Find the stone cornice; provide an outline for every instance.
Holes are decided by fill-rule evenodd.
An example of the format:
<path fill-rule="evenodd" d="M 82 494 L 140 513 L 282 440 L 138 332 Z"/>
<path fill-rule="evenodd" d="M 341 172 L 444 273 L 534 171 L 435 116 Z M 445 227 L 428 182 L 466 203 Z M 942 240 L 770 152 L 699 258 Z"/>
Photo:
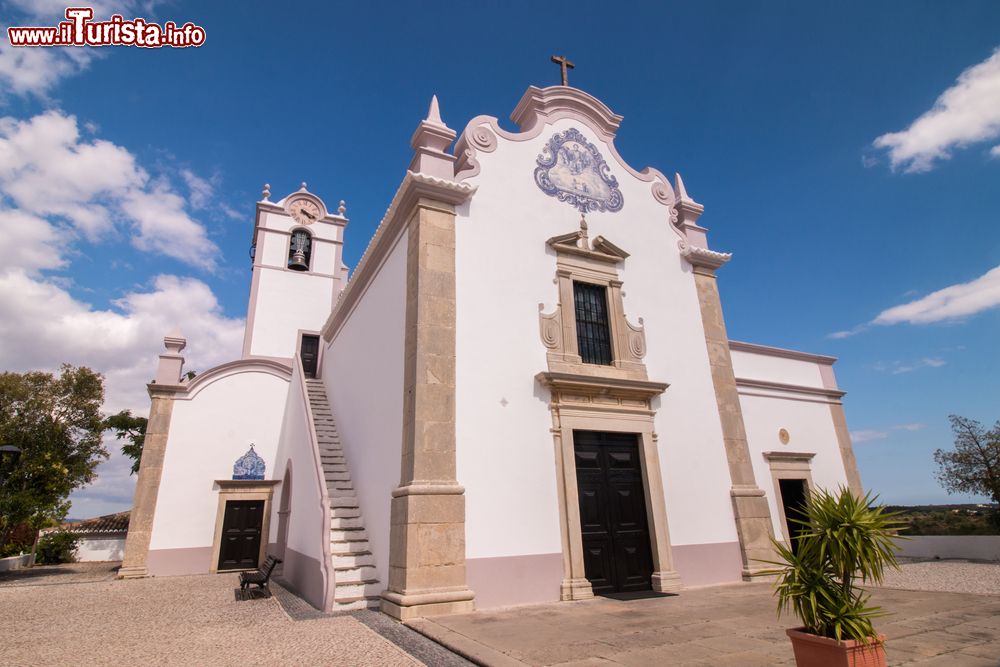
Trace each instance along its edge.
<path fill-rule="evenodd" d="M 836 357 L 816 354 L 746 342 L 741 341 L 729 340 L 729 346 L 730 350 L 803 361 L 810 362 L 822 365 L 832 365 L 837 361 Z"/>
<path fill-rule="evenodd" d="M 660 395 L 670 386 L 666 383 L 643 380 L 598 377 L 566 373 L 552 372 L 540 372 L 535 377 L 537 381 L 554 392 L 588 396 L 604 396 L 629 399 L 648 400 Z"/>
<path fill-rule="evenodd" d="M 732 257 L 732 253 L 727 253 L 715 251 L 703 247 L 693 246 L 683 242 L 680 242 L 679 246 L 682 256 L 693 266 L 711 270 L 714 271 L 729 261 Z"/>
<path fill-rule="evenodd" d="M 842 397 L 846 395 L 845 391 L 820 387 L 815 387 L 736 377 L 737 387 L 741 389 L 745 388 L 766 390 L 796 394 L 819 398 L 825 398 L 832 402 L 839 402 Z"/>
<path fill-rule="evenodd" d="M 450 206 L 461 204 L 475 193 L 476 186 L 411 171 L 407 171 L 405 176 L 359 262 L 347 285 L 341 293 L 335 306 L 321 330 L 324 340 L 330 342 L 335 334 L 346 320 L 385 260 L 408 221 L 409 214 L 421 199 Z"/>
<path fill-rule="evenodd" d="M 763 456 L 769 461 L 804 462 L 809 462 L 815 457 L 815 453 L 787 451 L 770 451 L 768 452 L 763 452 Z"/>
<path fill-rule="evenodd" d="M 614 137 L 623 117 L 612 112 L 606 105 L 596 98 L 581 90 L 567 86 L 552 86 L 544 88 L 529 86 L 509 118 L 518 125 L 521 132 L 528 132 L 537 125 L 549 122 L 549 118 L 561 113 L 580 116 L 590 121 L 599 132 L 609 139 Z"/>

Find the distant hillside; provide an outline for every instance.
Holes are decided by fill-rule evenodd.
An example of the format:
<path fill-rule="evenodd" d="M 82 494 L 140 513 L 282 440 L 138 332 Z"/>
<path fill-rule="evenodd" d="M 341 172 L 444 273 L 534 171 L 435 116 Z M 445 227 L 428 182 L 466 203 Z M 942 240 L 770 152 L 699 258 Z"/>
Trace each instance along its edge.
<path fill-rule="evenodd" d="M 1000 508 L 994 504 L 952 504 L 948 505 L 887 506 L 887 510 L 901 513 L 900 519 L 907 523 L 908 527 L 900 532 L 904 535 L 1000 535 Z"/>

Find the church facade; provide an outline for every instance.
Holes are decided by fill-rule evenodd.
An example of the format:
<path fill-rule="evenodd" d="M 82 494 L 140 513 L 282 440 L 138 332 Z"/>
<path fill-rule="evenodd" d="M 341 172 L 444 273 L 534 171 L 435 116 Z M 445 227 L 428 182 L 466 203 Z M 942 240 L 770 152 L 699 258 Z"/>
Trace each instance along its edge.
<path fill-rule="evenodd" d="M 622 118 L 581 89 L 529 87 L 510 117 L 518 130 L 507 131 L 491 116 L 475 117 L 459 136 L 441 120 L 436 98 L 412 137 L 413 159 L 364 255 L 349 277 L 341 258 L 347 221 L 343 203 L 335 210 L 304 187 L 275 202 L 266 189 L 256 208 L 253 269 L 242 358 L 183 380 L 183 337 L 168 334 L 155 382 L 150 384 L 151 412 L 121 575 L 125 577 L 239 570 L 256 566 L 268 552 L 283 559 L 281 579 L 320 610 L 376 607 L 399 619 L 633 591 L 666 591 L 751 579 L 764 570 L 773 538 L 787 541 L 795 525 L 788 521 L 811 488 L 861 487 L 831 358 L 728 339 L 716 277 L 731 255 L 709 248 L 707 230 L 698 224 L 704 208 L 689 195 L 679 174 L 672 180 L 653 168 L 637 171 L 618 154 L 613 141 Z"/>

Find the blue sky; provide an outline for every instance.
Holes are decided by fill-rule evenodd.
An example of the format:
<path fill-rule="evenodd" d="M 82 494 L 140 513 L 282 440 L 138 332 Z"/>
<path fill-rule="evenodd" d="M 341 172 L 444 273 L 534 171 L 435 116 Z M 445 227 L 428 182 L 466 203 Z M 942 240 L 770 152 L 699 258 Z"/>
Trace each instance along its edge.
<path fill-rule="evenodd" d="M 577 64 L 569 79 L 625 117 L 616 146 L 632 165 L 682 173 L 690 194 L 703 204 L 712 247 L 736 254 L 719 278 L 731 338 L 835 355 L 864 484 L 898 503 L 963 501 L 966 496 L 948 496 L 934 480 L 933 449 L 951 446 L 947 415 L 955 412 L 990 424 L 999 418 L 1000 219 L 1000 4 L 989 2 L 436 3 L 281 3 L 98 2 L 97 13 L 201 24 L 208 34 L 204 47 L 189 49 L 0 50 L 0 232 L 0 366 L 16 371 L 83 362 L 108 374 L 108 409 L 146 409 L 144 383 L 151 377 L 163 334 L 178 322 L 189 340 L 188 364 L 197 371 L 238 355 L 247 300 L 253 205 L 266 181 L 278 198 L 305 182 L 331 205 L 344 198 L 350 220 L 345 260 L 354 265 L 396 188 L 410 157 L 409 137 L 437 93 L 445 122 L 459 130 L 476 114 L 507 116 L 527 86 L 559 83 L 549 55 L 563 52 Z M 91 516 L 129 506 L 132 488 L 125 461 L 116 453 L 93 486 L 74 495 L 73 516 Z M 2 4 L 0 25 L 55 24 L 64 6 L 50 0 Z"/>

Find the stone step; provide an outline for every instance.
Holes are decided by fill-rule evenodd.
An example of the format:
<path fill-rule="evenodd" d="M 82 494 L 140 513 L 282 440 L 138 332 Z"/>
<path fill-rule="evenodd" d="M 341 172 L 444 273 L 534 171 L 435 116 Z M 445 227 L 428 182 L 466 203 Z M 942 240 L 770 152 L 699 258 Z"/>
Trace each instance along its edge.
<path fill-rule="evenodd" d="M 331 507 L 331 520 L 337 519 L 358 518 L 360 521 L 360 508 L 355 506 L 356 507 Z"/>
<path fill-rule="evenodd" d="M 353 496 L 330 496 L 330 504 L 331 508 L 346 508 L 359 509 L 359 504 L 357 498 Z"/>
<path fill-rule="evenodd" d="M 377 572 L 374 565 L 363 565 L 357 566 L 347 565 L 339 567 L 335 566 L 335 577 L 337 582 L 355 583 L 362 582 L 372 582 L 377 581 Z"/>
<path fill-rule="evenodd" d="M 359 541 L 331 541 L 331 554 L 336 556 L 347 555 L 354 555 L 371 554 L 370 545 L 367 539 Z"/>
<path fill-rule="evenodd" d="M 368 540 L 368 535 L 366 530 L 362 527 L 352 528 L 331 529 L 331 542 L 352 542 Z"/>
<path fill-rule="evenodd" d="M 331 531 L 359 529 L 364 529 L 363 520 L 359 517 L 331 517 Z"/>
<path fill-rule="evenodd" d="M 341 499 L 348 498 L 357 501 L 354 489 L 352 488 L 336 488 L 328 484 L 327 487 L 328 495 L 332 501 L 335 499 Z"/>
<path fill-rule="evenodd" d="M 340 581 L 336 582 L 334 602 L 349 601 L 353 601 L 360 598 L 378 598 L 383 588 L 379 582 L 351 584 L 342 585 Z"/>
<path fill-rule="evenodd" d="M 381 598 L 377 597 L 371 598 L 361 598 L 353 600 L 336 601 L 332 611 L 347 611 L 367 609 L 379 609 Z"/>
<path fill-rule="evenodd" d="M 367 565 L 374 566 L 375 564 L 374 556 L 370 553 L 364 553 L 362 554 L 338 554 L 333 556 L 333 561 L 335 569 L 342 568 L 349 568 L 363 566 Z"/>

